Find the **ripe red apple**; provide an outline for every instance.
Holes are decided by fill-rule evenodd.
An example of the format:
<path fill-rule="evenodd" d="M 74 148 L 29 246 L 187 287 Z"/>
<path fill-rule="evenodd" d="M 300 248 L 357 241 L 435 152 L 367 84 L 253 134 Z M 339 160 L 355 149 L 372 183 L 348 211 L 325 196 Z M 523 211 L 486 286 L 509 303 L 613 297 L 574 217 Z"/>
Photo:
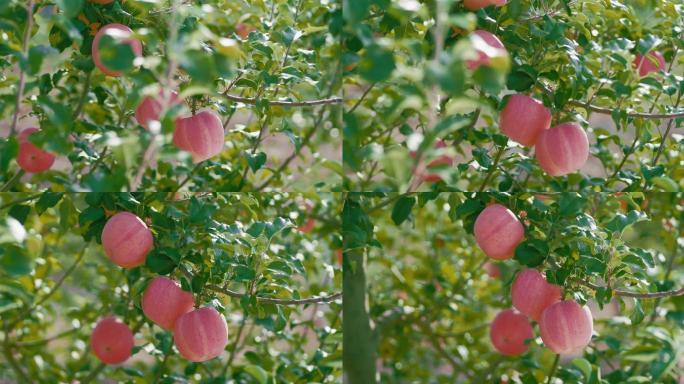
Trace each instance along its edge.
<path fill-rule="evenodd" d="M 573 354 L 585 348 L 591 340 L 593 329 L 593 321 L 591 313 L 587 307 L 583 307 L 574 301 L 570 300 L 566 300 L 554 304 L 548 307 L 542 314 L 540 320 L 540 334 L 545 345 L 550 349 L 556 353 L 563 354 Z"/>
<path fill-rule="evenodd" d="M 507 0 L 464 0 L 464 4 L 465 8 L 472 11 L 481 9 L 492 5 L 498 7 L 500 7 L 506 4 Z"/>
<path fill-rule="evenodd" d="M 125 361 L 131 356 L 134 345 L 134 339 L 133 334 L 128 326 L 117 318 L 112 317 L 108 317 L 99 321 L 93 331 L 91 337 L 91 346 L 94 353 L 99 360 L 106 364 L 119 364 Z"/>
<path fill-rule="evenodd" d="M 29 141 L 29 136 L 40 130 L 34 127 L 23 129 L 19 134 L 18 139 L 19 146 L 17 160 L 18 165 L 25 171 L 31 173 L 38 173 L 48 170 L 53 164 L 56 156 L 39 148 Z"/>
<path fill-rule="evenodd" d="M 192 294 L 181 289 L 177 282 L 165 277 L 156 277 L 148 285 L 143 295 L 142 302 L 142 308 L 144 313 L 147 317 L 158 325 L 167 330 L 172 331 L 178 318 L 184 314 L 193 310 L 194 304 L 194 299 Z"/>
<path fill-rule="evenodd" d="M 666 68 L 666 63 L 662 53 L 655 51 L 647 53 L 645 57 L 637 53 L 633 65 L 637 69 L 640 76 L 645 76 L 651 72 L 655 72 L 667 69 Z"/>
<path fill-rule="evenodd" d="M 487 275 L 491 278 L 496 278 L 500 277 L 500 270 L 498 266 L 494 263 L 487 261 L 484 265 Z"/>
<path fill-rule="evenodd" d="M 522 225 L 515 215 L 508 209 L 502 205 L 498 204 L 492 204 L 484 209 L 476 219 L 474 227 L 474 233 L 477 243 L 488 257 L 498 260 L 503 260 L 513 257 L 515 249 L 523 239 L 524 235 L 524 229 Z"/>
<path fill-rule="evenodd" d="M 505 51 L 505 48 L 503 44 L 496 36 L 489 32 L 482 30 L 476 30 L 471 33 L 470 36 L 476 36 L 482 39 L 487 45 L 486 49 L 482 49 L 485 48 L 476 46 L 476 50 L 479 58 L 475 60 L 466 60 L 465 63 L 469 70 L 476 70 L 481 65 L 489 65 L 492 56 L 491 51 L 493 50 L 500 49 Z"/>
<path fill-rule="evenodd" d="M 257 29 L 253 26 L 244 24 L 245 23 L 238 23 L 235 28 L 236 29 L 236 33 L 242 40 L 247 39 L 249 35 L 251 32 L 256 30 Z"/>
<path fill-rule="evenodd" d="M 490 338 L 492 343 L 496 350 L 505 355 L 510 356 L 519 355 L 527 351 L 528 347 L 525 343 L 526 340 L 534 338 L 533 330 L 527 317 L 511 309 L 500 311 L 491 324 L 490 329 Z"/>
<path fill-rule="evenodd" d="M 147 255 L 153 247 L 154 240 L 151 232 L 146 225 L 140 218 L 133 214 L 128 212 L 119 212 L 110 218 L 105 225 L 101 237 L 104 250 L 108 257 L 117 265 L 124 268 L 132 268 L 144 264 Z"/>
<path fill-rule="evenodd" d="M 190 152 L 195 163 L 198 163 L 221 153 L 224 145 L 224 132 L 222 123 L 219 117 L 213 111 L 203 111 L 195 115 L 185 118 L 180 118 L 176 120 L 176 128 L 174 132 L 173 139 L 174 144 L 180 149 Z"/>
<path fill-rule="evenodd" d="M 542 274 L 535 269 L 526 269 L 518 273 L 513 283 L 511 293 L 513 306 L 521 312 L 536 321 L 539 321 L 541 315 L 545 309 L 561 300 L 561 287 L 557 285 L 548 283 Z"/>
<path fill-rule="evenodd" d="M 162 110 L 163 91 L 161 91 L 158 97 L 146 96 L 136 109 L 135 114 L 136 121 L 145 128 L 149 130 L 149 122 L 153 120 L 159 121 Z M 182 103 L 183 101 L 178 96 L 177 92 L 171 91 L 167 97 L 169 97 L 168 108 Z"/>
<path fill-rule="evenodd" d="M 550 128 L 552 116 L 550 110 L 540 102 L 528 96 L 521 94 L 516 94 L 511 96 L 500 114 L 500 126 L 502 133 L 511 139 L 525 146 L 534 146 L 541 132 Z"/>
<path fill-rule="evenodd" d="M 589 144 L 587 136 L 584 130 L 578 125 L 574 123 L 564 123 L 547 130 L 542 131 L 538 138 L 535 148 L 535 155 L 542 169 L 551 176 L 561 176 L 578 171 L 587 161 L 589 153 Z"/>
<path fill-rule="evenodd" d="M 428 163 L 426 167 L 428 172 L 432 168 L 440 167 L 445 165 L 449 166 L 453 166 L 455 159 L 451 156 L 446 154 L 440 156 L 433 160 Z M 421 181 L 434 182 L 441 181 L 442 179 L 441 175 L 426 172 L 420 177 Z M 434 148 L 439 149 L 443 149 L 448 147 L 448 144 L 444 140 L 439 140 L 434 143 Z M 411 151 L 410 155 L 414 160 L 417 155 L 415 151 Z"/>
<path fill-rule="evenodd" d="M 136 56 L 142 56 L 142 45 L 140 41 L 128 37 L 134 32 L 130 28 L 124 25 L 116 23 L 112 23 L 105 26 L 100 29 L 95 36 L 92 43 L 92 56 L 94 64 L 106 75 L 116 77 L 121 76 L 122 72 L 110 69 L 105 66 L 101 60 L 99 49 L 99 44 L 104 34 L 110 31 L 122 35 L 123 39 L 123 42 L 128 43 Z"/>
<path fill-rule="evenodd" d="M 174 341 L 181 355 L 187 359 L 194 362 L 202 362 L 219 356 L 226 346 L 228 332 L 226 323 L 223 317 L 216 309 L 209 307 L 204 307 L 187 313 L 181 316 L 176 322 L 174 329 Z"/>

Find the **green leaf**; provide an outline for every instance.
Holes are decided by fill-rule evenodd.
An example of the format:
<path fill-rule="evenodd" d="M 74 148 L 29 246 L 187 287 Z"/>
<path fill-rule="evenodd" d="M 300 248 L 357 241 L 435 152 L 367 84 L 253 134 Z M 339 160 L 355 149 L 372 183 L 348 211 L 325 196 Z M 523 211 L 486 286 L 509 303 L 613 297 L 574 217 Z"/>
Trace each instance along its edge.
<path fill-rule="evenodd" d="M 5 217 L 0 219 L 0 244 L 13 243 L 17 244 L 21 243 L 25 240 L 27 233 L 23 226 L 19 221 L 12 217 Z"/>
<path fill-rule="evenodd" d="M 546 241 L 535 239 L 531 239 L 523 242 L 516 247 L 514 258 L 522 264 L 531 267 L 536 267 L 542 264 L 548 255 L 549 251 Z"/>
<path fill-rule="evenodd" d="M 80 13 L 82 8 L 84 4 L 84 0 L 56 0 L 56 2 L 59 7 L 64 13 L 67 18 L 74 18 Z"/>
<path fill-rule="evenodd" d="M 412 209 L 416 202 L 415 197 L 411 196 L 403 196 L 396 202 L 392 211 L 391 217 L 393 221 L 396 225 L 399 225 L 405 221 L 408 217 Z"/>
<path fill-rule="evenodd" d="M 8 168 L 11 160 L 17 157 L 18 153 L 18 143 L 15 136 L 13 136 L 7 139 L 0 139 L 0 174 L 8 176 L 7 175 Z"/>
<path fill-rule="evenodd" d="M 572 360 L 572 364 L 579 368 L 582 372 L 584 375 L 585 380 L 588 380 L 592 372 L 592 366 L 590 362 L 583 358 L 576 358 Z"/>
<path fill-rule="evenodd" d="M 79 224 L 82 226 L 90 222 L 93 222 L 101 219 L 105 217 L 105 213 L 103 208 L 98 207 L 94 207 L 90 206 L 81 212 L 79 216 Z"/>
<path fill-rule="evenodd" d="M 25 222 L 27 217 L 31 210 L 31 207 L 28 205 L 17 204 L 12 207 L 8 212 L 10 216 L 16 219 L 23 225 Z"/>
<path fill-rule="evenodd" d="M 635 300 L 635 304 L 632 312 L 630 316 L 630 319 L 632 323 L 632 325 L 636 325 L 640 324 L 643 320 L 645 316 L 641 303 L 639 299 Z"/>
<path fill-rule="evenodd" d="M 644 221 L 648 219 L 647 215 L 644 212 L 633 210 L 626 215 L 619 213 L 608 223 L 606 224 L 605 228 L 609 230 L 609 231 L 621 233 L 626 227 L 640 221 Z"/>
<path fill-rule="evenodd" d="M 365 79 L 371 82 L 378 82 L 383 81 L 389 78 L 396 67 L 393 53 L 390 51 L 376 44 L 367 47 L 362 56 L 358 66 L 359 74 Z"/>
<path fill-rule="evenodd" d="M 121 41 L 105 32 L 99 42 L 98 49 L 102 63 L 106 68 L 115 71 L 125 72 L 131 70 L 133 67 L 133 62 L 136 56 L 130 43 Z"/>
<path fill-rule="evenodd" d="M 583 207 L 586 202 L 586 198 L 578 193 L 561 193 L 558 203 L 559 205 L 559 214 L 562 216 L 575 216 L 583 212 Z"/>
<path fill-rule="evenodd" d="M 0 267 L 10 275 L 15 277 L 29 274 L 33 269 L 33 259 L 27 254 L 25 249 L 14 245 L 8 245 L 0 249 Z"/>
<path fill-rule="evenodd" d="M 256 271 L 253 269 L 246 266 L 240 265 L 238 265 L 235 269 L 235 281 L 250 281 L 254 279 L 256 275 Z"/>
<path fill-rule="evenodd" d="M 267 155 L 263 152 L 259 152 L 256 154 L 247 153 L 247 158 L 250 169 L 254 172 L 255 172 L 261 168 L 265 163 L 267 159 Z"/>
<path fill-rule="evenodd" d="M 146 266 L 152 271 L 158 274 L 166 275 L 172 272 L 178 264 L 174 259 L 162 250 L 153 249 L 148 255 L 146 259 Z"/>
<path fill-rule="evenodd" d="M 255 365 L 249 365 L 244 368 L 244 370 L 253 377 L 254 377 L 259 384 L 266 384 L 268 379 L 268 374 L 264 369 L 259 366 Z"/>
<path fill-rule="evenodd" d="M 40 215 L 48 209 L 55 206 L 61 199 L 64 193 L 60 192 L 44 192 L 41 196 L 35 205 L 36 211 Z"/>

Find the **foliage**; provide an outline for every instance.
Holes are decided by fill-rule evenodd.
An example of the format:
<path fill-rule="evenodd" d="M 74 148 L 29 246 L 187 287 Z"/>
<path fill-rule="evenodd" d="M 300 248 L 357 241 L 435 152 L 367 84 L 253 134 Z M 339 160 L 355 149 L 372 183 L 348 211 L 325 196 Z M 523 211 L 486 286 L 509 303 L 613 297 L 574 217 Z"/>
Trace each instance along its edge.
<path fill-rule="evenodd" d="M 461 1 L 443 0 L 423 1 L 394 1 L 360 0 L 346 2 L 343 38 L 347 108 L 344 115 L 344 165 L 347 170 L 347 188 L 359 191 L 413 191 L 420 188 L 416 175 L 433 159 L 445 155 L 455 157 L 455 165 L 435 170 L 443 180 L 438 183 L 423 183 L 419 190 L 563 191 L 568 190 L 640 191 L 644 189 L 674 192 L 682 189 L 682 122 L 681 96 L 684 89 L 682 58 L 683 5 L 677 1 L 566 1 L 510 0 L 502 7 L 491 7 L 469 12 Z M 553 123 L 577 122 L 589 133 L 590 159 L 581 172 L 554 178 L 542 172 L 531 150 L 506 139 L 499 129 L 499 114 L 510 93 L 525 93 L 543 102 L 553 113 Z M 510 60 L 498 59 L 474 71 L 468 70 L 464 62 L 475 55 L 476 44 L 467 35 L 476 29 L 492 32 L 504 43 Z M 636 55 L 652 51 L 662 52 L 669 67 L 666 74 L 654 73 L 640 78 L 632 65 Z M 446 149 L 432 147 L 440 138 L 448 144 Z M 418 156 L 408 156 L 414 150 Z"/>
<path fill-rule="evenodd" d="M 91 382 L 104 367 L 103 376 L 122 382 L 186 382 L 223 383 L 227 380 L 244 383 L 289 382 L 339 383 L 341 367 L 340 305 L 333 299 L 307 303 L 299 300 L 328 297 L 339 291 L 341 275 L 337 269 L 334 254 L 341 244 L 336 215 L 339 210 L 337 199 L 330 195 L 293 195 L 274 193 L 248 194 L 171 194 L 163 193 L 79 194 L 45 193 L 35 195 L 3 194 L 0 201 L 0 310 L 2 316 L 3 362 L 0 366 L 0 378 L 34 382 Z M 197 305 L 214 307 L 226 316 L 229 332 L 229 343 L 222 357 L 202 363 L 190 363 L 172 349 L 172 335 L 146 319 L 141 310 L 141 296 L 149 280 L 157 275 L 168 275 L 181 283 L 182 288 L 194 295 Z M 105 256 L 100 243 L 100 235 L 107 218 L 119 211 L 133 212 L 146 221 L 154 233 L 155 245 L 144 266 L 125 270 L 117 267 Z M 121 366 L 102 366 L 90 352 L 89 339 L 96 320 L 110 314 L 119 317 L 133 329 L 138 328 L 134 356 Z M 311 231 L 304 232 L 296 228 L 312 217 L 316 223 Z"/>
<path fill-rule="evenodd" d="M 281 187 L 311 190 L 324 186 L 328 190 L 340 182 L 336 123 L 339 98 L 335 98 L 340 86 L 338 45 L 335 38 L 342 14 L 339 6 L 333 2 L 307 0 L 245 1 L 115 1 L 104 6 L 86 1 L 9 0 L 0 4 L 0 29 L 4 37 L 0 44 L 0 116 L 9 132 L 3 132 L 0 147 L 0 183 L 5 184 L 19 171 L 13 160 L 18 153 L 14 121 L 35 118 L 42 132 L 31 140 L 44 149 L 59 155 L 59 165 L 47 172 L 35 174 L 15 188 L 23 190 L 52 189 L 69 191 L 176 190 L 185 185 L 196 191 L 236 191 Z M 226 129 L 226 144 L 221 155 L 193 166 L 189 154 L 178 150 L 171 141 L 175 118 L 204 108 L 218 113 Z M 105 35 L 102 44 L 108 66 L 125 72 L 124 77 L 107 77 L 93 65 L 91 47 L 95 32 L 108 23 L 120 23 L 131 27 L 144 47 L 143 58 L 135 59 L 129 47 Z M 132 116 L 145 95 L 157 95 L 161 88 L 178 90 L 188 106 L 172 108 L 162 115 L 159 129 L 144 130 Z M 312 107 L 290 103 L 331 100 Z"/>
<path fill-rule="evenodd" d="M 382 194 L 350 194 L 345 203 L 345 210 L 355 209 L 356 216 L 344 218 L 345 238 L 367 239 L 363 244 L 345 244 L 345 254 L 348 260 L 360 252 L 367 259 L 353 265 L 345 261 L 345 314 L 348 303 L 347 290 L 363 290 L 362 300 L 368 300 L 367 323 L 372 324 L 370 345 L 379 360 L 377 373 L 383 383 L 425 382 L 438 383 L 470 383 L 497 382 L 536 383 L 548 382 L 554 354 L 543 346 L 540 338 L 533 340 L 527 353 L 517 357 L 504 357 L 494 350 L 489 339 L 489 323 L 498 311 L 511 307 L 510 289 L 515 273 L 527 267 L 541 268 L 550 282 L 561 285 L 565 297 L 593 307 L 595 336 L 582 355 L 563 359 L 554 377 L 566 383 L 628 383 L 649 382 L 678 383 L 681 379 L 684 308 L 684 276 L 682 272 L 681 247 L 684 242 L 684 195 L 667 193 L 583 194 L 569 192 L 557 194 L 454 193 Z M 491 202 L 503 204 L 513 211 L 525 225 L 525 241 L 518 246 L 514 258 L 496 264 L 501 277 L 490 277 L 484 263 L 491 262 L 478 247 L 472 234 L 474 222 L 479 213 Z M 365 286 L 353 286 L 346 276 L 363 268 L 366 278 Z M 407 211 L 407 198 L 414 202 L 402 223 L 397 223 L 396 211 Z M 345 369 L 354 363 L 355 356 L 346 355 L 348 345 L 345 338 Z M 598 314 L 598 308 L 604 308 L 603 317 Z M 365 227 L 353 224 L 368 221 Z M 358 344 L 367 339 L 356 337 Z"/>

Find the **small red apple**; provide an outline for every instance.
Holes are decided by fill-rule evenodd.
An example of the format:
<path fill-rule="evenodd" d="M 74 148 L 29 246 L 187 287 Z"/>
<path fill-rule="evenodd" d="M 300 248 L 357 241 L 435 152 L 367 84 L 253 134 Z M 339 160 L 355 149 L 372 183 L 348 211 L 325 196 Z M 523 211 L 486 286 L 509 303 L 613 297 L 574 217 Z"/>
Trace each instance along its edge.
<path fill-rule="evenodd" d="M 512 309 L 500 311 L 491 324 L 490 329 L 490 338 L 495 349 L 504 355 L 511 356 L 519 355 L 524 353 L 529 349 L 525 342 L 526 340 L 534 338 L 533 330 L 526 316 L 519 313 Z"/>
<path fill-rule="evenodd" d="M 161 91 L 158 97 L 146 96 L 138 106 L 135 112 L 135 117 L 137 122 L 146 129 L 149 130 L 149 122 L 153 120 L 159 121 L 160 116 L 163 111 L 162 108 L 162 101 L 164 97 L 163 91 Z M 166 96 L 169 97 L 168 104 L 169 108 L 175 105 L 181 104 L 183 101 L 178 96 L 178 92 L 172 91 Z"/>
<path fill-rule="evenodd" d="M 500 7 L 506 4 L 507 0 L 464 0 L 463 4 L 464 4 L 465 8 L 472 11 L 481 9 L 489 6 L 493 6 Z"/>
<path fill-rule="evenodd" d="M 110 69 L 105 66 L 101 60 L 99 49 L 99 44 L 104 34 L 109 33 L 115 34 L 116 37 L 120 36 L 123 38 L 123 42 L 128 43 L 136 56 L 142 56 L 142 45 L 140 41 L 128 37 L 134 32 L 130 28 L 124 25 L 116 23 L 112 23 L 105 26 L 100 29 L 95 36 L 92 43 L 92 56 L 94 64 L 105 74 L 109 76 L 117 77 L 122 75 L 122 72 Z"/>
<path fill-rule="evenodd" d="M 431 160 L 426 167 L 426 172 L 420 176 L 421 181 L 430 182 L 435 182 L 443 180 L 440 175 L 427 172 L 432 168 L 438 168 L 444 166 L 451 166 L 455 163 L 455 159 L 451 156 L 446 154 L 440 156 L 435 159 Z M 434 148 L 439 149 L 443 149 L 448 147 L 448 144 L 444 140 L 439 140 L 434 143 Z M 414 160 L 417 155 L 415 151 L 411 151 L 410 155 Z"/>
<path fill-rule="evenodd" d="M 146 257 L 153 247 L 154 240 L 151 232 L 143 221 L 137 216 L 128 212 L 119 212 L 110 218 L 104 226 L 101 237 L 104 251 L 114 264 L 124 268 L 131 268 L 139 266 L 145 263 Z"/>
<path fill-rule="evenodd" d="M 222 123 L 219 117 L 213 112 L 207 110 L 186 118 L 180 118 L 176 120 L 176 128 L 174 132 L 173 139 L 174 144 L 180 149 L 189 152 L 192 156 L 193 162 L 198 163 L 208 159 L 221 153 L 224 145 L 224 132 Z"/>
<path fill-rule="evenodd" d="M 560 354 L 575 354 L 586 347 L 591 340 L 593 331 L 593 319 L 590 311 L 587 307 L 583 307 L 574 301 L 566 300 L 554 304 L 545 309 L 540 318 L 540 331 L 541 337 L 545 345 L 554 352 Z"/>
<path fill-rule="evenodd" d="M 652 72 L 663 71 L 666 69 L 666 63 L 662 53 L 655 51 L 647 53 L 645 57 L 637 53 L 633 65 L 637 69 L 640 76 L 645 76 Z"/>
<path fill-rule="evenodd" d="M 91 337 L 91 346 L 94 353 L 99 360 L 106 364 L 119 364 L 124 362 L 131 356 L 134 345 L 134 339 L 133 334 L 128 326 L 121 321 L 113 317 L 108 317 L 99 321 L 93 331 Z"/>
<path fill-rule="evenodd" d="M 513 257 L 515 249 L 523 239 L 524 235 L 524 228 L 516 216 L 508 209 L 502 205 L 498 204 L 492 204 L 484 209 L 478 216 L 475 222 L 474 229 L 474 233 L 477 243 L 486 255 L 493 259 L 500 260 L 508 259 Z"/>
<path fill-rule="evenodd" d="M 149 284 L 145 290 L 141 301 L 144 314 L 151 320 L 166 330 L 172 331 L 178 318 L 184 314 L 193 310 L 194 304 L 194 299 L 192 294 L 181 289 L 177 282 L 165 277 L 155 277 Z"/>
<path fill-rule="evenodd" d="M 243 40 L 248 38 L 251 32 L 256 30 L 257 29 L 253 26 L 244 24 L 245 23 L 238 23 L 235 28 L 236 30 L 236 34 Z"/>
<path fill-rule="evenodd" d="M 214 358 L 220 355 L 227 344 L 228 331 L 226 322 L 222 315 L 215 309 L 210 307 L 204 307 L 187 313 L 181 316 L 176 322 L 174 329 L 174 338 L 175 344 L 182 356 L 191 361 L 196 362 L 203 362 Z"/>
<path fill-rule="evenodd" d="M 475 30 L 470 35 L 472 40 L 476 36 L 483 40 L 488 47 L 486 47 L 488 49 L 483 49 L 484 47 L 476 45 L 476 50 L 479 58 L 475 60 L 466 60 L 465 65 L 471 70 L 475 70 L 481 65 L 489 65 L 491 57 L 490 52 L 492 50 L 505 50 L 503 43 L 494 35 L 492 33 L 482 30 Z"/>
<path fill-rule="evenodd" d="M 500 270 L 498 266 L 494 263 L 487 261 L 484 265 L 487 275 L 491 278 L 496 278 L 500 277 Z"/>
<path fill-rule="evenodd" d="M 578 171 L 587 161 L 589 153 L 589 142 L 585 131 L 578 125 L 574 123 L 564 123 L 547 130 L 542 131 L 535 146 L 535 155 L 542 169 L 551 176 L 561 176 Z"/>
<path fill-rule="evenodd" d="M 552 116 L 550 110 L 540 102 L 528 96 L 521 94 L 517 94 L 510 96 L 500 115 L 500 128 L 503 133 L 511 139 L 525 146 L 534 146 L 541 132 L 550 128 Z"/>
<path fill-rule="evenodd" d="M 546 308 L 555 303 L 561 301 L 561 287 L 557 285 L 548 283 L 541 273 L 535 269 L 526 269 L 518 273 L 512 286 L 511 293 L 513 306 L 521 312 L 536 321 L 539 321 L 541 315 Z"/>
<path fill-rule="evenodd" d="M 18 165 L 25 171 L 31 173 L 37 173 L 45 171 L 51 168 L 55 160 L 55 155 L 54 155 L 39 148 L 29 141 L 29 136 L 40 130 L 32 126 L 21 131 L 18 136 L 19 147 L 18 151 L 17 160 Z"/>

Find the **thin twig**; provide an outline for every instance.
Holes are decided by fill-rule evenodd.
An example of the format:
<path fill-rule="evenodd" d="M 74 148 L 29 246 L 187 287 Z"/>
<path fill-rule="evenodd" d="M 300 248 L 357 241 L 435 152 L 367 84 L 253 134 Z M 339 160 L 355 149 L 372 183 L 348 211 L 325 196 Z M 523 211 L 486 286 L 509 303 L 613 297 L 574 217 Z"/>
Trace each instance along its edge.
<path fill-rule="evenodd" d="M 263 101 L 269 106 L 292 107 L 311 107 L 320 105 L 335 104 L 342 102 L 343 98 L 339 97 L 330 97 L 332 98 L 319 99 L 315 100 L 299 101 Z M 229 100 L 236 102 L 241 102 L 246 104 L 255 105 L 258 99 L 254 98 L 250 98 L 229 94 L 222 94 L 222 96 Z"/>
<path fill-rule="evenodd" d="M 36 347 L 41 346 L 50 342 L 70 335 L 79 331 L 81 328 L 73 328 L 68 330 L 46 338 L 40 340 L 20 342 L 14 343 L 14 346 L 19 347 Z"/>
<path fill-rule="evenodd" d="M 363 93 L 349 111 L 346 112 L 350 114 L 353 113 L 356 109 L 361 103 L 372 89 L 373 89 L 376 84 L 377 83 L 372 83 Z"/>
<path fill-rule="evenodd" d="M 22 169 L 20 169 L 16 174 L 1 187 L 0 188 L 0 192 L 5 192 L 10 190 L 20 179 L 26 172 Z"/>
<path fill-rule="evenodd" d="M 25 84 L 25 72 L 20 68 L 19 86 L 18 88 L 14 112 L 10 129 L 10 136 L 14 136 L 16 132 L 16 127 L 20 108 L 21 100 L 23 96 Z M 33 23 L 33 14 L 34 0 L 29 0 L 27 7 L 27 13 L 28 11 L 26 29 L 24 35 L 22 49 L 23 56 L 27 55 L 29 40 Z"/>
<path fill-rule="evenodd" d="M 496 155 L 495 154 L 495 159 L 493 164 L 489 169 L 484 181 L 483 182 L 478 191 L 479 192 L 483 192 L 490 180 L 493 175 L 494 171 L 497 167 L 500 160 L 500 159 L 505 151 L 506 147 L 506 143 L 499 148 L 499 149 Z"/>
<path fill-rule="evenodd" d="M 26 197 L 11 201 L 2 205 L 0 205 L 0 210 L 10 207 L 14 205 L 33 200 L 38 198 L 42 196 L 42 192 L 38 194 L 34 194 Z"/>
<path fill-rule="evenodd" d="M 560 354 L 556 354 L 554 361 L 548 375 L 547 384 L 550 384 L 554 376 L 559 362 Z"/>
<path fill-rule="evenodd" d="M 79 101 L 77 107 L 74 112 L 74 121 L 79 119 L 85 103 L 88 93 L 90 86 L 92 71 L 88 71 L 86 78 Z"/>
<path fill-rule="evenodd" d="M 617 296 L 629 297 L 645 299 L 649 299 L 667 297 L 684 295 L 684 288 L 679 288 L 681 289 L 667 291 L 647 293 L 643 293 L 628 291 L 617 289 L 613 290 L 613 294 Z M 572 280 L 586 287 L 590 288 L 594 290 L 601 289 L 605 289 L 608 287 L 604 287 L 579 279 L 574 279 Z"/>
<path fill-rule="evenodd" d="M 300 305 L 318 303 L 328 303 L 340 299 L 343 293 L 339 292 L 328 296 L 324 296 L 301 299 L 281 299 L 265 297 L 256 297 L 257 302 L 261 304 L 295 305 Z M 206 288 L 215 292 L 222 293 L 235 298 L 241 298 L 249 295 L 234 291 L 212 284 L 206 286 Z"/>

